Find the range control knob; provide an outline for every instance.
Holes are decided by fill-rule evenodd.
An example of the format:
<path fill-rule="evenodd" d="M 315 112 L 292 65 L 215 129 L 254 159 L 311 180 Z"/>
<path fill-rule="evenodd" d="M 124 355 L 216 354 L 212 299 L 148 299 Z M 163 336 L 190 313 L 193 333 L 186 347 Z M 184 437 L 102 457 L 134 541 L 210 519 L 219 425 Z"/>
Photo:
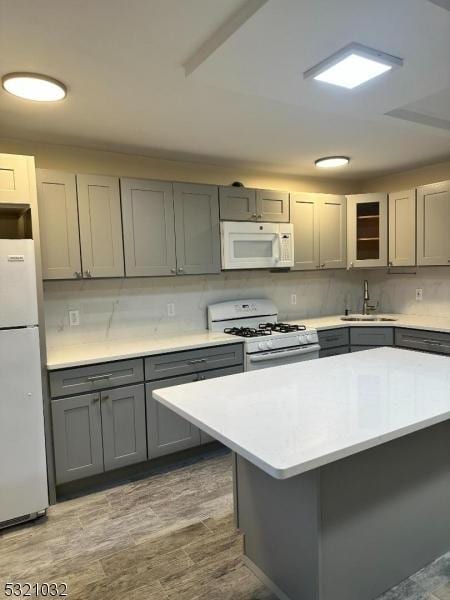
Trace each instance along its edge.
<path fill-rule="evenodd" d="M 273 347 L 273 343 L 272 341 L 268 341 L 267 344 L 267 348 L 271 349 Z"/>
<path fill-rule="evenodd" d="M 307 336 L 308 341 L 311 342 L 316 342 L 317 340 L 317 334 L 315 333 L 308 333 Z"/>
<path fill-rule="evenodd" d="M 266 350 L 267 348 L 267 344 L 263 342 L 261 342 L 258 344 L 258 348 L 261 350 Z"/>
<path fill-rule="evenodd" d="M 298 340 L 299 338 L 299 342 L 303 344 L 307 343 L 307 336 L 305 335 L 299 335 Z"/>

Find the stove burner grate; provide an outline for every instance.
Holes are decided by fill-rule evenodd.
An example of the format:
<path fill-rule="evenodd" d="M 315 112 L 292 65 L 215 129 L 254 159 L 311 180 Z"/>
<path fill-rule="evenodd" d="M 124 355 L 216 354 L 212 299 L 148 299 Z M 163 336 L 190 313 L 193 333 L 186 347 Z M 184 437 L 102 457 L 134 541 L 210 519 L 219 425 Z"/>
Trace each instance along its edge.
<path fill-rule="evenodd" d="M 272 331 L 269 329 L 259 329 L 248 327 L 234 327 L 230 328 L 225 328 L 223 333 L 239 336 L 248 338 L 255 337 L 268 336 L 272 334 Z"/>
<path fill-rule="evenodd" d="M 302 325 L 297 325 L 282 323 L 263 323 L 259 325 L 260 330 L 267 330 L 275 332 L 284 333 L 289 333 L 293 332 L 306 330 L 306 326 Z"/>

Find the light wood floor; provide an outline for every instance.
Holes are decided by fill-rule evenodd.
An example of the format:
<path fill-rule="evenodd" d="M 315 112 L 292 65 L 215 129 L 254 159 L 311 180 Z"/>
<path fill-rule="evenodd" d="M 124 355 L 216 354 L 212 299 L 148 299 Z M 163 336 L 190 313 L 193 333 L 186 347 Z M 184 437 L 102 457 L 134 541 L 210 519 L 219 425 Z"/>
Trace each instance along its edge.
<path fill-rule="evenodd" d="M 219 454 L 214 456 L 159 473 L 148 478 L 58 504 L 49 509 L 47 518 L 34 524 L 3 531 L 0 535 L 0 599 L 6 581 L 27 582 L 67 582 L 70 600 L 271 600 L 275 598 L 242 563 L 242 538 L 234 529 L 232 517 L 232 498 L 230 454 Z M 383 600 L 450 600 L 450 553 L 385 596 Z"/>

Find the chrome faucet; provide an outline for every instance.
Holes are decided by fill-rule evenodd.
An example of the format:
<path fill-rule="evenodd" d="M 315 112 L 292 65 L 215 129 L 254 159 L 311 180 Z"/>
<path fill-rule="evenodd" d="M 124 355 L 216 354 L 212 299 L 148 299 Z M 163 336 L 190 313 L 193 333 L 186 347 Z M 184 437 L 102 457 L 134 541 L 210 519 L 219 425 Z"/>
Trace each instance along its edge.
<path fill-rule="evenodd" d="M 364 315 L 368 315 L 369 313 L 368 309 L 369 307 L 369 301 L 370 301 L 368 285 L 368 280 L 364 280 L 364 288 L 363 305 L 362 314 Z"/>

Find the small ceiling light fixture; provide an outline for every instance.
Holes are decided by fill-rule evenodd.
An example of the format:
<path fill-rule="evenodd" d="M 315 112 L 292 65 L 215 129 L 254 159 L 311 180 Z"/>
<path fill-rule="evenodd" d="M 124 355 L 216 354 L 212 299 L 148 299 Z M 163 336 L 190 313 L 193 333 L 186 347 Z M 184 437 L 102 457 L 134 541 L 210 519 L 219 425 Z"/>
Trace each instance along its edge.
<path fill-rule="evenodd" d="M 342 166 L 348 165 L 350 161 L 350 158 L 345 156 L 330 156 L 326 157 L 320 158 L 315 161 L 315 166 L 319 168 L 334 168 Z"/>
<path fill-rule="evenodd" d="M 35 73 L 21 72 L 13 72 L 2 77 L 2 87 L 9 93 L 24 99 L 42 102 L 52 102 L 61 100 L 65 98 L 67 94 L 67 88 L 62 82 L 47 76 Z"/>
<path fill-rule="evenodd" d="M 304 79 L 312 77 L 316 80 L 347 88 L 352 89 L 390 70 L 394 67 L 403 66 L 403 59 L 382 52 L 357 43 L 351 43 L 317 65 L 304 73 Z"/>

